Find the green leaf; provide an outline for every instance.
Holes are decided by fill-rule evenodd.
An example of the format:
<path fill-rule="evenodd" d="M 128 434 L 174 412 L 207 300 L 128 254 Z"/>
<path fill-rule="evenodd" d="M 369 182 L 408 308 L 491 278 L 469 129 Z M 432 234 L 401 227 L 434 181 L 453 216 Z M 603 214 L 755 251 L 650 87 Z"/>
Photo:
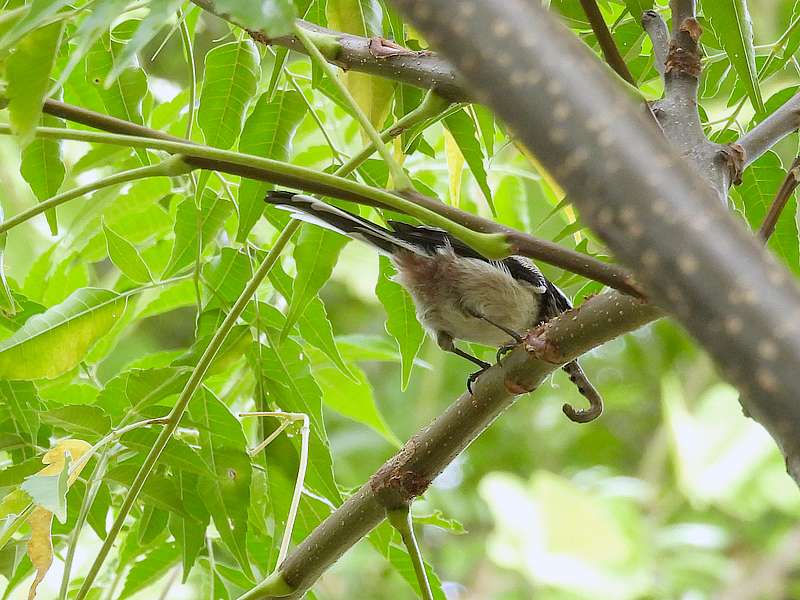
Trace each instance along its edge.
<path fill-rule="evenodd" d="M 125 308 L 127 297 L 108 290 L 93 288 L 78 289 L 61 303 L 52 307 L 42 314 L 33 316 L 13 335 L 0 342 L 0 378 L 24 379 L 53 378 L 77 366 L 95 343 L 110 330 Z"/>
<path fill-rule="evenodd" d="M 118 599 L 123 600 L 152 585 L 159 581 L 177 561 L 177 549 L 175 544 L 157 544 L 143 559 L 133 564 L 127 574 L 123 588 Z"/>
<path fill-rule="evenodd" d="M 152 277 L 146 264 L 140 256 L 137 250 L 132 244 L 102 223 L 109 257 L 117 268 L 128 278 L 137 283 L 147 283 L 152 281 Z"/>
<path fill-rule="evenodd" d="M 626 7 L 631 14 L 635 19 L 637 23 L 640 21 L 642 13 L 653 8 L 653 0 L 625 0 Z"/>
<path fill-rule="evenodd" d="M 249 578 L 253 577 L 245 543 L 248 526 L 248 508 L 250 500 L 251 465 L 241 424 L 231 413 L 229 409 L 206 388 L 201 388 L 190 402 L 189 411 L 193 424 L 198 428 L 200 440 L 200 453 L 208 466 L 214 473 L 216 477 L 200 479 L 198 489 L 205 504 L 223 541 L 236 558 L 240 566 Z"/>
<path fill-rule="evenodd" d="M 285 35 L 291 33 L 296 13 L 294 4 L 289 0 L 264 0 L 254 3 L 243 2 L 239 0 L 217 0 L 216 8 L 219 13 L 232 17 L 233 22 L 247 24 L 248 28 L 258 31 L 271 38 Z"/>
<path fill-rule="evenodd" d="M 208 294 L 208 299 L 202 308 L 206 311 L 212 308 L 230 308 L 242 293 L 251 276 L 251 266 L 249 257 L 242 252 L 230 247 L 221 248 L 220 253 L 203 266 L 202 273 L 202 279 Z"/>
<path fill-rule="evenodd" d="M 758 230 L 768 212 L 777 192 L 786 176 L 786 172 L 777 153 L 768 151 L 743 172 L 742 183 L 737 190 L 742 202 L 742 208 L 748 222 L 754 231 Z M 795 274 L 800 274 L 800 247 L 798 243 L 798 229 L 796 220 L 797 206 L 796 197 L 794 193 L 784 208 L 769 242 L 769 246 Z"/>
<path fill-rule="evenodd" d="M 175 239 L 170 260 L 162 276 L 164 278 L 171 277 L 186 266 L 194 263 L 199 244 L 202 250 L 217 234 L 233 209 L 232 203 L 207 187 L 203 192 L 199 210 L 193 198 L 187 197 L 178 206 L 174 224 Z"/>
<path fill-rule="evenodd" d="M 194 449 L 181 439 L 173 437 L 168 443 L 159 459 L 162 463 L 181 471 L 204 477 L 213 477 L 214 474 Z M 123 435 L 120 440 L 121 444 L 131 449 L 146 454 L 154 445 L 158 436 L 158 430 L 151 428 L 138 428 Z"/>
<path fill-rule="evenodd" d="M 40 413 L 41 421 L 63 429 L 73 436 L 90 439 L 102 437 L 111 430 L 111 419 L 101 407 L 90 405 L 66 405 Z"/>
<path fill-rule="evenodd" d="M 147 79 L 144 71 L 138 67 L 128 67 L 116 78 L 111 86 L 105 87 L 104 83 L 114 64 L 114 50 L 119 46 L 111 41 L 111 52 L 102 41 L 98 41 L 91 49 L 86 59 L 86 67 L 85 78 L 86 84 L 96 89 L 108 114 L 129 121 L 139 124 L 143 124 L 142 102 L 147 92 Z"/>
<path fill-rule="evenodd" d="M 759 86 L 758 77 L 756 68 L 752 24 L 746 0 L 729 0 L 722 2 L 706 2 L 703 7 L 721 43 L 740 79 L 745 85 L 746 90 L 756 112 L 762 112 L 764 108 L 763 100 Z"/>
<path fill-rule="evenodd" d="M 492 212 L 496 217 L 496 213 L 492 198 L 491 190 L 488 185 L 487 176 L 484 164 L 484 155 L 476 136 L 476 125 L 472 118 L 462 108 L 444 119 L 444 123 L 456 142 L 475 179 L 483 193 Z"/>
<path fill-rule="evenodd" d="M 10 287 L 6 276 L 5 263 L 5 254 L 7 235 L 8 234 L 4 233 L 0 235 L 0 319 L 13 317 L 19 313 L 20 307 Z M 0 201 L 0 222 L 5 221 L 4 209 Z M 1 326 L 3 321 L 0 321 Z"/>
<path fill-rule="evenodd" d="M 10 411 L 15 430 L 31 445 L 35 445 L 37 440 L 40 421 L 39 417 L 41 404 L 35 387 L 32 382 L 22 381 L 12 381 L 5 379 L 0 379 L 0 398 L 3 406 L 7 407 Z"/>
<path fill-rule="evenodd" d="M 23 150 L 20 166 L 20 172 L 39 201 L 43 201 L 57 194 L 64 180 L 66 171 L 62 158 L 61 145 L 58 140 L 50 139 L 35 139 Z M 45 213 L 52 234 L 56 236 L 58 232 L 55 208 Z M 64 126 L 63 120 L 44 115 L 43 124 L 47 126 Z"/>
<path fill-rule="evenodd" d="M 342 373 L 350 378 L 354 377 L 341 355 L 333 335 L 332 327 L 322 300 L 317 295 L 308 304 L 298 320 L 298 326 L 301 336 L 304 340 L 324 353 Z M 269 275 L 271 282 L 275 288 L 287 301 L 291 298 L 292 280 L 282 269 L 280 264 L 275 264 Z"/>
<path fill-rule="evenodd" d="M 12 127 L 19 136 L 21 146 L 25 147 L 33 140 L 35 127 L 39 124 L 42 113 L 42 107 L 50 82 L 49 75 L 54 66 L 63 30 L 63 22 L 57 22 L 48 26 L 35 30 L 26 36 L 16 45 L 14 53 L 8 57 L 6 68 L 9 120 Z"/>
<path fill-rule="evenodd" d="M 329 25 L 332 29 L 369 37 L 383 37 L 382 23 L 383 14 L 378 0 L 328 0 L 326 8 Z M 367 74 L 350 71 L 341 75 L 345 84 L 355 100 L 376 128 L 382 128 L 390 107 L 395 85 L 392 81 Z"/>
<path fill-rule="evenodd" d="M 309 471 L 306 484 L 337 505 L 340 501 L 340 495 L 334 480 L 331 454 L 322 414 L 321 401 L 321 392 L 310 371 L 308 361 L 299 345 L 291 339 L 286 339 L 277 347 L 265 344 L 260 345 L 260 353 L 255 349 L 250 350 L 250 360 L 258 365 L 264 386 L 280 408 L 287 412 L 303 413 L 308 415 L 311 427 Z M 269 335 L 274 344 L 276 336 Z"/>
<path fill-rule="evenodd" d="M 205 76 L 197 116 L 197 122 L 204 134 L 206 144 L 225 149 L 230 148 L 239 136 L 246 107 L 255 93 L 260 71 L 258 54 L 252 41 L 247 40 L 239 42 L 233 42 L 212 48 L 207 54 L 205 60 Z"/>
<path fill-rule="evenodd" d="M 99 40 L 108 33 L 110 25 L 124 10 L 128 2 L 127 0 L 105 0 L 96 5 L 81 22 L 71 38 L 77 41 L 77 45 L 70 48 L 68 61 L 61 71 L 56 87 L 61 87 L 75 68 L 94 45 L 94 59 L 102 61 L 104 68 L 102 75 L 96 74 L 97 79 L 94 83 L 101 85 L 112 65 L 113 59 L 107 48 Z M 92 70 L 87 66 L 87 82 L 91 82 L 88 71 Z M 86 63 L 91 62 L 91 55 Z M 112 115 L 124 118 L 117 114 Z"/>
<path fill-rule="evenodd" d="M 38 28 L 46 23 L 63 8 L 70 4 L 70 0 L 33 0 L 26 14 L 10 29 L 6 33 L 0 40 L 0 51 L 3 51 L 33 30 Z"/>
<path fill-rule="evenodd" d="M 65 453 L 64 467 L 58 475 L 48 475 L 36 474 L 29 477 L 21 484 L 20 489 L 28 494 L 36 505 L 40 506 L 53 513 L 62 524 L 66 521 L 66 511 L 67 507 L 66 496 L 68 488 L 68 481 L 71 458 L 69 453 Z"/>
<path fill-rule="evenodd" d="M 110 87 L 129 64 L 133 61 L 135 57 L 159 32 L 166 25 L 174 18 L 176 10 L 181 6 L 181 0 L 160 0 L 150 3 L 147 16 L 141 20 L 135 32 L 131 38 L 125 45 L 121 53 L 115 57 L 113 65 L 106 78 L 104 84 L 106 88 Z"/>
<path fill-rule="evenodd" d="M 339 253 L 349 239 L 342 235 L 317 226 L 304 226 L 301 230 L 294 247 L 293 255 L 297 270 L 297 275 L 293 282 L 291 299 L 282 336 L 286 335 L 298 320 L 306 308 L 329 278 L 338 259 Z"/>
<path fill-rule="evenodd" d="M 291 154 L 291 142 L 296 130 L 306 113 L 307 107 L 299 93 L 294 91 L 277 91 L 271 101 L 268 93 L 262 94 L 244 125 L 239 144 L 240 152 L 283 161 L 289 160 Z M 273 186 L 259 181 L 243 178 L 238 190 L 239 210 L 239 221 L 237 233 L 237 242 L 244 242 L 249 232 L 261 216 L 265 207 L 264 194 Z"/>
<path fill-rule="evenodd" d="M 396 340 L 401 356 L 401 387 L 404 391 L 408 385 L 414 360 L 424 340 L 425 332 L 416 317 L 416 311 L 414 303 L 410 295 L 403 287 L 390 278 L 396 273 L 387 257 L 380 257 L 380 273 L 375 290 L 376 295 L 385 308 L 387 316 L 386 327 L 387 332 Z"/>
<path fill-rule="evenodd" d="M 313 368 L 314 375 L 323 392 L 323 399 L 326 404 L 341 414 L 367 426 L 374 430 L 393 446 L 397 447 L 401 445 L 400 441 L 392 431 L 380 412 L 374 399 L 372 387 L 363 371 L 357 365 L 351 365 L 350 369 L 354 376 L 346 377 L 338 370 L 330 366 L 320 365 Z"/>
<path fill-rule="evenodd" d="M 97 403 L 117 422 L 130 411 L 136 414 L 172 395 L 178 394 L 184 386 L 189 375 L 186 369 L 167 367 L 154 369 L 132 369 L 124 372 L 107 382 L 104 388 L 98 396 Z"/>
<path fill-rule="evenodd" d="M 206 540 L 205 533 L 210 520 L 210 516 L 200 500 L 197 491 L 197 477 L 191 475 L 184 472 L 177 472 L 176 477 L 179 487 L 179 492 L 185 505 L 194 507 L 191 512 L 196 518 L 185 518 L 174 514 L 170 515 L 168 527 L 181 551 L 183 574 L 182 580 L 185 583 L 200 552 L 205 546 Z"/>
<path fill-rule="evenodd" d="M 142 501 L 186 518 L 192 518 L 186 508 L 173 478 L 167 476 L 163 471 L 158 471 L 145 483 L 140 496 Z M 126 487 L 130 487 L 141 465 L 140 461 L 129 460 L 110 469 L 106 474 L 105 479 L 122 485 Z"/>

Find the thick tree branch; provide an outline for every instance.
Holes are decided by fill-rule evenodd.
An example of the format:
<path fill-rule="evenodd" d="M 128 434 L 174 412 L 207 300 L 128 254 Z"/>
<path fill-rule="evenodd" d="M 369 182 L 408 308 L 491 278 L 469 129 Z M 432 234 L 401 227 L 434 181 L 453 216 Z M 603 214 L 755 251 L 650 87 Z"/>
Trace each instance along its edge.
<path fill-rule="evenodd" d="M 800 93 L 798 93 L 772 114 L 740 138 L 737 143 L 744 155 L 744 167 L 746 167 L 757 159 L 784 137 L 800 128 Z"/>
<path fill-rule="evenodd" d="M 678 36 L 682 25 L 686 19 L 695 18 L 696 12 L 696 0 L 670 0 L 670 7 L 672 18 L 672 32 L 673 38 Z"/>
<path fill-rule="evenodd" d="M 331 30 L 303 20 L 298 20 L 298 24 L 315 37 L 328 61 L 345 70 L 357 71 L 395 80 L 425 89 L 432 89 L 449 102 L 461 102 L 470 101 L 470 96 L 462 78 L 449 62 L 437 54 L 427 51 L 413 51 L 381 38 L 369 38 Z M 230 15 L 224 13 L 217 5 L 216 0 L 191 0 L 205 10 L 246 30 L 255 41 L 267 45 L 278 45 L 305 54 L 306 50 L 294 35 L 270 38 L 261 32 L 250 29 L 247 23 L 242 23 Z"/>
<path fill-rule="evenodd" d="M 604 57 L 606 61 L 616 73 L 631 85 L 636 86 L 636 83 L 632 75 L 620 53 L 606 24 L 598 6 L 596 0 L 580 0 L 584 12 L 597 39 Z"/>
<path fill-rule="evenodd" d="M 528 343 L 517 348 L 500 363 L 486 372 L 474 385 L 474 396 L 466 392 L 440 416 L 407 442 L 403 448 L 292 552 L 276 574 L 239 599 L 299 598 L 331 564 L 386 517 L 387 511 L 403 506 L 424 492 L 437 475 L 523 393 L 534 390 L 558 367 L 606 341 L 633 330 L 660 316 L 660 312 L 653 306 L 616 292 L 610 292 L 589 299 L 581 306 L 544 325 L 529 336 Z"/>
<path fill-rule="evenodd" d="M 704 181 L 682 160 L 655 129 L 647 126 L 634 106 L 580 42 L 537 4 L 519 0 L 490 0 L 460 3 L 455 16 L 447 0 L 394 0 L 429 40 L 449 56 L 476 90 L 476 95 L 496 111 L 562 184 L 587 221 L 621 259 L 634 268 L 654 300 L 669 310 L 713 356 L 725 376 L 740 389 L 746 410 L 768 430 L 784 452 L 790 474 L 800 482 L 800 407 L 795 398 L 800 384 L 800 293 L 790 274 L 723 207 Z M 482 35 L 482 60 L 476 60 L 473 40 Z M 685 21 L 679 29 L 694 39 L 693 25 Z M 600 149 L 605 160 L 591 160 Z"/>
<path fill-rule="evenodd" d="M 629 272 L 615 264 L 605 263 L 587 255 L 560 246 L 547 240 L 542 240 L 456 208 L 415 192 L 401 194 L 407 199 L 454 222 L 481 233 L 503 233 L 514 252 L 582 275 L 629 294 L 642 297 L 642 292 Z M 260 168 L 184 154 L 184 161 L 195 167 L 219 171 L 296 188 L 306 191 L 382 208 L 387 207 L 366 195 L 346 191 L 318 181 L 289 176 Z M 48 98 L 43 107 L 45 113 L 109 132 L 186 143 L 186 141 L 166 133 Z"/>

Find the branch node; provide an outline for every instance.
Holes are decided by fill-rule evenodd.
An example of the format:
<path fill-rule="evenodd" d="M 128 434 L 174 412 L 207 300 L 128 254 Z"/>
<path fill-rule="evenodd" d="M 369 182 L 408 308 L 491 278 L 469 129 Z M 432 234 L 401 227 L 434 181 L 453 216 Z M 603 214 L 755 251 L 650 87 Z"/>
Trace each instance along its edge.
<path fill-rule="evenodd" d="M 702 69 L 701 55 L 698 43 L 699 38 L 702 33 L 702 28 L 695 18 L 687 18 L 681 24 L 678 34 L 670 43 L 665 66 L 665 73 L 686 74 L 694 78 L 699 78 Z"/>
<path fill-rule="evenodd" d="M 546 335 L 547 324 L 543 324 L 530 331 L 525 338 L 525 350 L 539 360 L 557 365 L 563 364 L 565 360 L 562 354 L 553 342 Z"/>
<path fill-rule="evenodd" d="M 506 378 L 503 383 L 506 390 L 511 394 L 515 396 L 522 395 L 531 392 L 536 387 L 528 387 L 523 385 L 516 381 Z"/>
<path fill-rule="evenodd" d="M 387 58 L 404 55 L 413 55 L 417 53 L 396 43 L 396 42 L 377 36 L 369 38 L 368 48 L 371 55 L 378 59 Z"/>
<path fill-rule="evenodd" d="M 430 478 L 423 476 L 411 469 L 401 467 L 407 464 L 412 455 L 416 453 L 417 447 L 416 441 L 413 437 L 395 457 L 392 461 L 385 464 L 370 478 L 369 485 L 379 502 L 389 511 L 400 509 L 408 506 L 413 499 L 423 494 L 432 482 Z"/>
<path fill-rule="evenodd" d="M 724 162 L 729 174 L 730 181 L 735 185 L 739 185 L 742 181 L 741 177 L 743 172 L 746 160 L 746 152 L 742 145 L 738 143 L 720 146 L 718 151 L 718 155 Z"/>

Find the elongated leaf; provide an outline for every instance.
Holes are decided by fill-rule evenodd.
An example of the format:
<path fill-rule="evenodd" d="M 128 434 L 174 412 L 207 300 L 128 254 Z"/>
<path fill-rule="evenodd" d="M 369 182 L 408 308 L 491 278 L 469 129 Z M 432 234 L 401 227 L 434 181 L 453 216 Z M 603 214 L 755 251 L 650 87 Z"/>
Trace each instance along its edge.
<path fill-rule="evenodd" d="M 115 423 L 130 411 L 140 413 L 148 407 L 156 404 L 168 396 L 179 393 L 188 378 L 188 372 L 184 369 L 168 367 L 155 369 L 132 369 L 124 372 L 110 380 L 98 396 L 97 403 L 111 416 Z"/>
<path fill-rule="evenodd" d="M 742 185 L 738 187 L 738 193 L 741 198 L 743 211 L 749 224 L 755 231 L 759 228 L 786 174 L 779 157 L 773 151 L 768 151 L 746 170 L 742 178 Z M 798 243 L 798 229 L 796 219 L 797 206 L 796 197 L 793 195 L 786 204 L 769 242 L 769 246 L 785 263 L 795 273 L 800 273 L 800 247 Z"/>
<path fill-rule="evenodd" d="M 58 140 L 48 139 L 35 139 L 23 150 L 20 168 L 20 172 L 40 202 L 56 195 L 64 180 L 66 171 L 62 158 L 61 145 Z M 52 235 L 58 234 L 55 208 L 45 212 Z M 44 114 L 43 124 L 47 126 L 64 126 L 64 121 Z"/>
<path fill-rule="evenodd" d="M 414 360 L 421 346 L 425 336 L 425 332 L 416 317 L 416 310 L 412 298 L 404 288 L 390 278 L 396 272 L 387 258 L 380 257 L 380 274 L 375 290 L 377 296 L 385 308 L 387 316 L 386 327 L 387 332 L 395 339 L 401 354 L 401 388 L 406 390 L 409 380 Z"/>
<path fill-rule="evenodd" d="M 297 275 L 293 281 L 291 302 L 287 313 L 286 322 L 282 335 L 284 337 L 297 321 L 324 284 L 329 278 L 338 259 L 339 253 L 349 239 L 337 233 L 315 226 L 308 226 L 302 228 L 294 248 L 293 254 L 297 270 Z"/>
<path fill-rule="evenodd" d="M 146 264 L 139 255 L 138 251 L 132 244 L 109 228 L 103 222 L 103 229 L 105 237 L 106 245 L 109 257 L 112 261 L 123 274 L 133 281 L 139 283 L 146 283 L 152 281 L 152 277 Z"/>
<path fill-rule="evenodd" d="M 158 544 L 141 560 L 133 564 L 126 576 L 125 583 L 119 596 L 120 600 L 127 598 L 155 583 L 177 562 L 177 547 L 173 544 Z"/>
<path fill-rule="evenodd" d="M 330 366 L 320 366 L 314 368 L 314 375 L 322 390 L 324 402 L 339 413 L 367 426 L 374 430 L 394 446 L 399 447 L 401 442 L 392 431 L 381 414 L 374 399 L 372 388 L 366 376 L 358 366 L 352 364 L 350 369 L 356 379 L 346 377 L 339 371 Z"/>
<path fill-rule="evenodd" d="M 183 574 L 182 581 L 186 581 L 200 551 L 205 545 L 205 533 L 210 521 L 210 516 L 200 500 L 197 490 L 197 478 L 180 470 L 176 475 L 179 491 L 184 504 L 192 509 L 191 513 L 196 518 L 185 518 L 171 513 L 169 520 L 169 529 L 181 551 Z"/>
<path fill-rule="evenodd" d="M 19 435 L 29 444 L 35 445 L 40 425 L 39 413 L 41 408 L 41 404 L 35 387 L 32 382 L 22 381 L 12 381 L 0 379 L 0 397 L 2 404 L 9 409 L 14 427 Z"/>
<path fill-rule="evenodd" d="M 445 155 L 446 155 L 449 183 L 449 198 L 452 205 L 458 207 L 460 206 L 463 170 L 465 161 L 462 153 L 451 133 L 445 129 L 444 135 Z"/>
<path fill-rule="evenodd" d="M 19 136 L 21 145 L 25 146 L 33 140 L 34 129 L 39 123 L 45 96 L 48 90 L 50 73 L 54 65 L 63 30 L 63 22 L 57 22 L 36 30 L 27 35 L 16 45 L 15 52 L 9 57 L 6 67 L 6 74 L 8 82 L 8 98 L 9 120 L 15 131 Z"/>
<path fill-rule="evenodd" d="M 208 467 L 196 451 L 185 442 L 177 438 L 172 438 L 168 443 L 160 459 L 162 463 L 181 471 L 204 477 L 214 477 L 215 473 Z M 120 441 L 124 446 L 146 454 L 155 443 L 158 436 L 158 431 L 154 429 L 140 428 L 131 431 L 122 436 Z"/>
<path fill-rule="evenodd" d="M 30 319 L 13 335 L 0 342 L 0 378 L 23 379 L 53 378 L 77 366 L 96 341 L 110 330 L 125 308 L 127 297 L 108 290 L 93 288 L 82 288 L 70 295 L 65 301 Z"/>
<path fill-rule="evenodd" d="M 746 0 L 727 0 L 720 2 L 706 2 L 703 7 L 721 43 L 740 79 L 745 85 L 748 96 L 757 112 L 762 112 L 764 107 L 756 69 L 752 24 Z"/>
<path fill-rule="evenodd" d="M 380 4 L 377 0 L 328 0 L 326 9 L 329 26 L 334 29 L 367 37 L 383 36 L 382 24 L 383 16 Z M 351 71 L 341 75 L 345 84 L 357 103 L 366 114 L 373 125 L 381 129 L 387 116 L 395 84 L 389 80 Z"/>
<path fill-rule="evenodd" d="M 90 405 L 65 405 L 41 413 L 41 421 L 59 427 L 74 435 L 89 439 L 101 437 L 109 432 L 111 428 L 111 419 L 101 407 Z"/>
<path fill-rule="evenodd" d="M 114 51 L 120 52 L 119 45 L 113 42 L 109 42 L 112 49 L 111 53 L 102 41 L 98 41 L 91 49 L 86 59 L 86 69 L 85 76 L 87 85 L 95 87 L 105 107 L 107 113 L 116 117 L 143 125 L 142 102 L 147 92 L 147 79 L 143 70 L 138 67 L 127 67 L 108 88 L 104 84 L 114 64 Z"/>
<path fill-rule="evenodd" d="M 238 151 L 283 161 L 291 157 L 291 141 L 298 126 L 306 113 L 307 106 L 297 91 L 278 91 L 270 101 L 269 93 L 262 94 L 244 125 Z M 263 200 L 266 191 L 272 188 L 269 184 L 250 179 L 243 179 L 238 190 L 239 210 L 239 221 L 236 241 L 243 242 L 250 230 L 263 213 L 265 204 Z"/>
<path fill-rule="evenodd" d="M 216 6 L 221 13 L 232 16 L 234 22 L 245 23 L 249 28 L 259 31 L 269 37 L 277 37 L 291 33 L 296 14 L 295 7 L 291 0 L 263 0 L 256 3 L 248 3 L 237 0 L 218 0 Z"/>
<path fill-rule="evenodd" d="M 193 423 L 198 427 L 200 438 L 200 454 L 216 476 L 212 478 L 204 478 L 199 481 L 198 489 L 220 535 L 228 548 L 233 553 L 244 572 L 249 578 L 253 577 L 245 543 L 248 526 L 248 509 L 250 498 L 251 464 L 246 449 L 246 442 L 241 424 L 231 413 L 228 408 L 208 390 L 203 387 L 190 402 L 189 410 Z"/>
<path fill-rule="evenodd" d="M 0 51 L 3 51 L 25 35 L 44 24 L 64 7 L 70 4 L 69 0 L 33 0 L 26 14 L 13 25 L 0 40 Z"/>
<path fill-rule="evenodd" d="M 231 147 L 239 136 L 246 107 L 255 93 L 259 75 L 259 67 L 258 54 L 252 41 L 248 41 L 234 42 L 214 47 L 205 57 L 205 76 L 197 116 L 197 122 L 204 134 L 206 143 L 210 145 L 226 149 Z"/>
<path fill-rule="evenodd" d="M 476 136 L 476 125 L 472 118 L 462 109 L 450 115 L 444 119 L 445 125 L 455 140 L 462 154 L 486 199 L 492 213 L 496 214 L 495 208 L 493 204 L 491 191 L 488 185 L 487 176 L 484 164 L 484 155 Z"/>
<path fill-rule="evenodd" d="M 340 353 L 333 335 L 332 326 L 328 318 L 327 312 L 321 299 L 317 296 L 310 301 L 298 320 L 298 325 L 300 333 L 304 340 L 324 353 L 344 375 L 353 378 L 352 374 Z M 269 277 L 274 287 L 287 301 L 291 298 L 292 280 L 277 263 L 271 271 Z"/>
<path fill-rule="evenodd" d="M 138 52 L 142 50 L 175 15 L 176 10 L 181 4 L 181 0 L 160 0 L 150 3 L 148 15 L 140 21 L 135 33 L 125 45 L 122 51 L 115 59 L 112 67 L 105 80 L 104 84 L 106 88 L 110 87 L 125 68 L 129 66 Z"/>
<path fill-rule="evenodd" d="M 18 313 L 19 307 L 6 277 L 5 262 L 4 258 L 7 238 L 7 234 L 0 234 L 0 319 L 14 316 Z M 5 221 L 4 210 L 1 202 L 0 205 L 0 222 Z"/>
<path fill-rule="evenodd" d="M 144 502 L 186 518 L 192 518 L 186 508 L 173 478 L 168 476 L 163 472 L 158 472 L 144 484 L 140 497 Z M 142 463 L 130 460 L 108 470 L 105 479 L 122 485 L 126 487 L 130 487 Z"/>
<path fill-rule="evenodd" d="M 310 372 L 308 362 L 299 345 L 291 339 L 287 339 L 277 348 L 262 343 L 257 357 L 255 349 L 251 350 L 250 359 L 260 367 L 260 374 L 264 379 L 264 385 L 283 411 L 305 413 L 309 418 L 311 427 L 309 471 L 306 484 L 337 505 L 340 500 L 340 495 L 335 483 L 333 475 L 331 454 L 321 410 L 321 391 Z M 271 336 L 274 342 L 276 336 Z"/>
<path fill-rule="evenodd" d="M 211 241 L 218 232 L 233 209 L 231 202 L 217 194 L 207 187 L 203 192 L 199 211 L 193 198 L 185 198 L 178 207 L 174 227 L 175 239 L 170 260 L 163 275 L 164 278 L 170 277 L 194 262 L 199 244 L 201 249 Z"/>
<path fill-rule="evenodd" d="M 96 5 L 80 23 L 76 31 L 72 37 L 78 42 L 76 46 L 70 49 L 69 60 L 61 71 L 56 86 L 61 87 L 75 68 L 94 45 L 103 35 L 108 33 L 110 25 L 124 10 L 128 0 L 105 0 Z M 99 50 L 107 55 L 109 64 L 101 76 L 97 75 L 97 84 L 101 85 L 111 67 L 112 57 L 100 43 Z"/>

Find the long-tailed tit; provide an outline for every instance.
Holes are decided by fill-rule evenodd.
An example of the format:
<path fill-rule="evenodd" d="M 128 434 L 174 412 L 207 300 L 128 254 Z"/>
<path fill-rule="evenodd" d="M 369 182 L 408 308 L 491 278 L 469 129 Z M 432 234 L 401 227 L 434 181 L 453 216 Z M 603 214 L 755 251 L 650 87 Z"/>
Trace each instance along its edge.
<path fill-rule="evenodd" d="M 454 341 L 461 340 L 497 347 L 506 347 L 513 341 L 522 342 L 519 332 L 525 332 L 571 308 L 571 303 L 561 290 L 547 279 L 528 258 L 513 255 L 502 260 L 490 260 L 448 233 L 440 229 L 388 220 L 389 229 L 311 197 L 286 191 L 268 192 L 266 201 L 293 213 L 294 217 L 338 232 L 364 242 L 391 258 L 398 272 L 395 279 L 408 290 L 415 303 L 418 318 L 434 337 L 441 348 L 467 359 L 481 368 L 469 378 L 468 386 L 491 365 L 455 346 Z M 590 403 L 590 408 L 577 410 L 567 403 L 562 407 L 565 413 L 572 421 L 587 422 L 599 417 L 603 408 L 602 399 L 575 360 L 562 367 Z"/>

